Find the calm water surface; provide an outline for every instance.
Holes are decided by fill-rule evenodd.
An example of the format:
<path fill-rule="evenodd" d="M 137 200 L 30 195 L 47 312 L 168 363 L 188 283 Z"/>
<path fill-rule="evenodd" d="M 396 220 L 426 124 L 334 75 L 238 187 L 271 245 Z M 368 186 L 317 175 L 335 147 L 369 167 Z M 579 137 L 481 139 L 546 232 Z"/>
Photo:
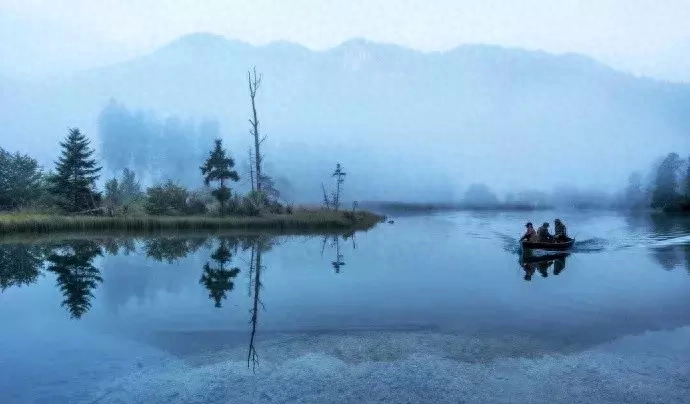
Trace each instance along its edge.
<path fill-rule="evenodd" d="M 569 256 L 521 256 L 516 246 L 526 216 L 519 214 L 470 214 L 462 213 L 399 218 L 365 233 L 347 237 L 245 237 L 81 238 L 43 243 L 0 243 L 0 403 L 246 403 L 478 402 L 687 403 L 690 396 L 690 221 L 646 216 L 633 217 L 599 214 L 562 214 L 578 244 Z M 538 213 L 526 218 L 536 223 L 555 218 L 553 213 Z"/>

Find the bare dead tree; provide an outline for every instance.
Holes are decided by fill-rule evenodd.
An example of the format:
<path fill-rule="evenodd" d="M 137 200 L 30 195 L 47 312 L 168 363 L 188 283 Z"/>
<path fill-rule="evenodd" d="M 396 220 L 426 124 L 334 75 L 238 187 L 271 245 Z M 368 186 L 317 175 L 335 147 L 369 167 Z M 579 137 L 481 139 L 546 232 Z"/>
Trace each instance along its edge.
<path fill-rule="evenodd" d="M 251 319 L 249 321 L 252 325 L 252 330 L 249 339 L 249 351 L 247 354 L 247 368 L 252 365 L 252 371 L 255 371 L 259 363 L 259 356 L 254 345 L 254 339 L 256 335 L 256 327 L 259 321 L 259 305 L 264 309 L 264 305 L 259 295 L 261 288 L 261 270 L 263 269 L 261 266 L 261 241 L 257 239 L 257 243 L 252 248 L 252 253 L 255 273 L 254 276 L 253 290 L 254 294 L 254 303 L 249 311 L 251 315 Z"/>
<path fill-rule="evenodd" d="M 261 137 L 259 130 L 259 123 L 255 101 L 257 92 L 261 84 L 262 76 L 256 73 L 256 68 L 254 67 L 252 76 L 252 71 L 248 71 L 248 81 L 252 110 L 252 118 L 248 119 L 251 125 L 250 133 L 254 139 L 254 158 L 255 188 L 257 191 L 261 191 L 261 180 L 262 176 L 261 167 L 263 156 L 260 152 L 260 146 L 265 141 L 266 136 Z"/>
<path fill-rule="evenodd" d="M 331 203 L 324 185 L 323 182 L 321 185 L 323 193 L 323 202 L 326 209 L 330 209 L 330 207 Z"/>
<path fill-rule="evenodd" d="M 251 297 L 252 295 L 253 280 L 254 272 L 255 247 L 253 246 L 252 246 L 251 251 L 251 255 L 249 263 L 249 271 L 248 296 Z"/>
<path fill-rule="evenodd" d="M 251 185 L 251 190 L 255 192 L 254 166 L 253 168 L 254 160 L 252 154 L 251 147 L 249 147 L 248 150 L 249 173 L 250 177 Z"/>

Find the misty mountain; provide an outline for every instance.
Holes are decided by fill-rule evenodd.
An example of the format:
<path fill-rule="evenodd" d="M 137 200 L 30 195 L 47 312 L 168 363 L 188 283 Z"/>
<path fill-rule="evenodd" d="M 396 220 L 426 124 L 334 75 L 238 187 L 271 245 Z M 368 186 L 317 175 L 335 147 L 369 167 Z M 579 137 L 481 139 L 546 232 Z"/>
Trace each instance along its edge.
<path fill-rule="evenodd" d="M 133 111 L 146 111 L 162 120 L 174 115 L 200 123 L 217 119 L 219 131 L 241 169 L 250 143 L 248 118 L 250 113 L 246 70 L 254 65 L 264 77 L 257 101 L 261 128 L 268 136 L 265 149 L 268 173 L 289 179 L 293 199 L 319 200 L 321 182 L 328 182 L 336 162 L 342 163 L 348 173 L 345 185 L 346 199 L 432 201 L 462 198 L 467 185 L 484 182 L 500 192 L 530 188 L 549 188 L 570 184 L 591 188 L 624 187 L 631 170 L 646 169 L 654 159 L 670 150 L 690 151 L 689 87 L 626 75 L 581 55 L 559 55 L 490 46 L 462 46 L 446 52 L 424 53 L 393 45 L 379 44 L 357 39 L 325 51 L 314 51 L 288 42 L 254 46 L 208 34 L 194 34 L 183 37 L 141 58 L 56 79 L 27 82 L 3 80 L 0 85 L 3 148 L 31 153 L 48 165 L 57 155 L 57 141 L 66 134 L 67 127 L 78 126 L 100 146 L 97 119 L 112 98 Z M 197 170 L 200 162 L 190 159 L 189 170 Z"/>

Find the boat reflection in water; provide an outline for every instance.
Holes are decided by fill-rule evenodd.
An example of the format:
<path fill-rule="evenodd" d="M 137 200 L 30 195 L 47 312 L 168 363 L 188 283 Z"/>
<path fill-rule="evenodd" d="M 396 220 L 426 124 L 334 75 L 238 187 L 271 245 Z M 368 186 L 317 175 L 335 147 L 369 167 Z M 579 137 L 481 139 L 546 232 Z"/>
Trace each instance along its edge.
<path fill-rule="evenodd" d="M 550 267 L 553 267 L 553 275 L 558 275 L 565 269 L 566 263 L 566 258 L 571 254 L 567 252 L 550 253 L 543 255 L 536 255 L 534 252 L 527 250 L 520 255 L 519 263 L 525 273 L 523 280 L 530 281 L 535 272 L 539 272 L 543 278 L 548 277 Z"/>

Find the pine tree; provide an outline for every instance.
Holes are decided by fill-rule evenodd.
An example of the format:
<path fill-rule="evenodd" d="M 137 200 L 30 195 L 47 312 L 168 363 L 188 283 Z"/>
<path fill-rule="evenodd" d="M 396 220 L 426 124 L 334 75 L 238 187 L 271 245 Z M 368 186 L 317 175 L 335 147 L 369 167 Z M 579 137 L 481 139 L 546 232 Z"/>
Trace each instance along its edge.
<path fill-rule="evenodd" d="M 658 168 L 655 181 L 655 185 L 652 196 L 652 208 L 657 209 L 662 209 L 671 207 L 677 203 L 679 198 L 678 190 L 678 172 L 682 163 L 677 153 L 670 153 L 662 162 Z"/>
<path fill-rule="evenodd" d="M 64 296 L 63 304 L 68 310 L 72 318 L 80 318 L 91 308 L 91 300 L 94 296 L 93 291 L 103 280 L 98 269 L 91 264 L 94 258 L 102 254 L 101 248 L 94 242 L 87 240 L 78 240 L 65 245 L 57 246 L 47 259 L 49 263 L 47 270 L 57 275 L 57 283 Z"/>
<path fill-rule="evenodd" d="M 226 181 L 231 180 L 236 182 L 239 181 L 239 175 L 233 168 L 235 164 L 234 160 L 226 155 L 226 151 L 222 147 L 222 139 L 215 139 L 215 149 L 209 153 L 209 157 L 201 168 L 200 166 L 201 171 L 204 176 L 204 182 L 207 186 L 212 182 L 218 181 L 220 184 L 218 188 L 212 191 L 212 195 L 220 202 L 220 214 L 225 214 L 225 206 L 231 195 L 231 189 L 225 185 Z"/>
<path fill-rule="evenodd" d="M 56 163 L 56 173 L 53 177 L 50 190 L 59 206 L 69 212 L 77 212 L 94 208 L 101 196 L 95 192 L 95 182 L 99 177 L 98 173 L 101 169 L 92 157 L 94 150 L 90 148 L 90 142 L 77 128 L 69 129 L 69 134 L 64 142 L 60 142 L 60 146 L 63 148 L 61 157 Z"/>
<path fill-rule="evenodd" d="M 226 240 L 221 239 L 218 249 L 212 254 L 211 258 L 218 263 L 218 268 L 212 268 L 208 262 L 203 266 L 204 272 L 200 279 L 199 283 L 205 286 L 209 292 L 209 296 L 214 302 L 215 307 L 221 308 L 221 301 L 226 298 L 227 292 L 231 291 L 234 287 L 234 279 L 240 272 L 239 268 L 226 269 L 225 266 L 232 261 L 232 254 Z"/>

